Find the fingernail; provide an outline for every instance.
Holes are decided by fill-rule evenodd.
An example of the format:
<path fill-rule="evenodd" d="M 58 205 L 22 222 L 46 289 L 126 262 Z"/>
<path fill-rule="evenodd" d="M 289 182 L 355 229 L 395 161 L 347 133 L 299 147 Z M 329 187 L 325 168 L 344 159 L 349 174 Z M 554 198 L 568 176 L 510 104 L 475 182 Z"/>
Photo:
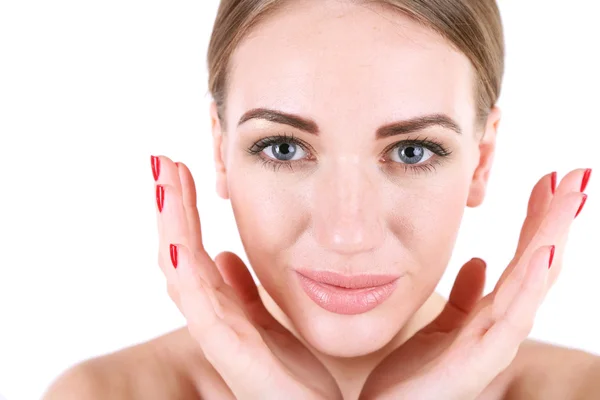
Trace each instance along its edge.
<path fill-rule="evenodd" d="M 552 194 L 555 194 L 557 183 L 557 172 L 553 172 L 551 176 L 551 188 Z"/>
<path fill-rule="evenodd" d="M 170 244 L 170 257 L 174 268 L 176 269 L 178 264 L 178 253 L 177 246 L 173 244 Z"/>
<path fill-rule="evenodd" d="M 164 187 L 161 185 L 157 185 L 156 188 L 156 197 L 157 205 L 159 212 L 162 212 L 163 207 L 164 203 Z"/>
<path fill-rule="evenodd" d="M 160 171 L 160 161 L 159 157 L 153 156 L 151 156 L 151 163 L 154 180 L 157 181 L 159 177 Z"/>
<path fill-rule="evenodd" d="M 550 269 L 552 265 L 554 257 L 555 251 L 555 245 L 551 246 L 550 251 L 549 262 L 548 269 Z"/>
<path fill-rule="evenodd" d="M 582 199 L 581 204 L 575 216 L 576 219 L 578 215 L 579 215 L 583 208 L 586 202 L 588 196 L 586 195 L 588 194 L 583 194 L 583 198 Z"/>
<path fill-rule="evenodd" d="M 591 176 L 592 169 L 586 169 L 586 170 L 584 173 L 581 186 L 581 192 L 584 192 L 588 184 L 589 180 Z"/>

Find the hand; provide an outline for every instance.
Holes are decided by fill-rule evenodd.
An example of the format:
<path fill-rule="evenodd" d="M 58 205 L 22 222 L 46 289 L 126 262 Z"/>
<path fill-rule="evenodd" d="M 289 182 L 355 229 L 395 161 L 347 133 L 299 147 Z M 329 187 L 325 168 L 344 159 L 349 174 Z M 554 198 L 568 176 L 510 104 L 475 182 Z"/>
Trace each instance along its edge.
<path fill-rule="evenodd" d="M 543 299 L 560 272 L 568 231 L 575 216 L 581 209 L 587 197 L 583 192 L 590 174 L 583 170 L 575 170 L 567 175 L 553 194 L 555 175 L 548 175 L 542 178 L 533 189 L 515 255 L 492 292 L 481 299 L 485 280 L 485 263 L 478 259 L 471 260 L 462 267 L 456 279 L 447 304 L 438 317 L 383 360 L 369 376 L 361 394 L 363 399 L 411 398 L 426 399 L 474 399 L 490 384 L 493 379 L 511 364 L 522 341 L 526 339 L 532 327 L 536 312 Z"/>
<path fill-rule="evenodd" d="M 175 164 L 166 157 L 152 158 L 156 184 L 158 228 L 159 232 L 159 263 L 167 279 L 169 295 L 187 320 L 189 332 L 198 344 L 204 355 L 227 384 L 237 399 L 332 399 L 341 398 L 341 393 L 334 379 L 318 359 L 287 330 L 274 319 L 263 305 L 252 277 L 242 260 L 232 253 L 220 253 L 213 262 L 203 247 L 200 223 L 196 202 L 195 184 L 187 167 L 180 163 Z"/>

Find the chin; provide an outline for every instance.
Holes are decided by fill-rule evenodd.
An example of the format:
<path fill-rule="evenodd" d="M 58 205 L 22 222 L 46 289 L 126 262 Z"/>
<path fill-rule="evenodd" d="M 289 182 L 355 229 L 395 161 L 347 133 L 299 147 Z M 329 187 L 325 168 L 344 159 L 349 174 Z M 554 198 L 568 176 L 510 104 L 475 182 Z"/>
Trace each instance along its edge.
<path fill-rule="evenodd" d="M 403 325 L 402 316 L 397 314 L 393 315 L 388 314 L 384 316 L 371 312 L 366 314 L 347 316 L 317 314 L 319 315 L 306 314 L 306 320 L 294 321 L 299 332 L 306 341 L 319 352 L 334 357 L 358 357 L 377 352 L 386 346 L 396 335 Z"/>
<path fill-rule="evenodd" d="M 302 279 L 291 279 L 282 303 L 280 303 L 284 312 L 291 320 L 299 334 L 313 347 L 321 353 L 335 357 L 359 357 L 379 351 L 392 341 L 418 307 L 417 298 L 413 293 L 409 278 L 405 276 L 396 276 L 395 279 L 384 281 L 375 292 L 364 294 L 367 289 L 350 290 L 350 295 L 344 291 L 337 297 L 338 292 L 327 298 L 330 292 L 324 293 L 317 291 L 313 293 L 302 284 Z M 353 297 L 358 290 L 362 296 Z"/>

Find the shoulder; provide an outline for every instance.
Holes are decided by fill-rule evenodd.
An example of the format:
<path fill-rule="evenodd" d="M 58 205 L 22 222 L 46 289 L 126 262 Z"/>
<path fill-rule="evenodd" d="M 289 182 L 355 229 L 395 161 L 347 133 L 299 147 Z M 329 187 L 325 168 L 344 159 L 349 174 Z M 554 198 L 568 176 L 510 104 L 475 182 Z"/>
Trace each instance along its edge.
<path fill-rule="evenodd" d="M 511 399 L 559 399 L 563 400 L 574 399 L 588 399 L 597 398 L 600 390 L 600 357 L 577 349 L 559 346 L 532 340 L 528 340 L 521 346 L 514 363 L 514 376 L 506 398 Z"/>
<path fill-rule="evenodd" d="M 519 400 L 523 399 L 532 400 L 538 399 L 551 400 L 575 400 L 596 399 L 600 390 L 600 357 L 580 350 L 554 345 L 533 340 L 527 340 L 522 343 L 512 364 L 492 382 L 479 399 L 483 400 L 494 399 Z"/>
<path fill-rule="evenodd" d="M 85 399 L 97 399 L 106 398 L 110 392 L 107 388 L 109 381 L 103 371 L 98 362 L 90 360 L 77 365 L 69 369 L 58 377 L 52 384 L 45 394 L 42 400 L 55 400 L 62 399 L 66 400 Z"/>
<path fill-rule="evenodd" d="M 195 345 L 185 327 L 175 331 L 146 342 L 110 354 L 87 360 L 70 368 L 56 379 L 44 396 L 43 400 L 96 399 L 163 399 L 167 398 L 190 399 L 199 399 L 208 394 L 222 393 L 226 386 Z"/>

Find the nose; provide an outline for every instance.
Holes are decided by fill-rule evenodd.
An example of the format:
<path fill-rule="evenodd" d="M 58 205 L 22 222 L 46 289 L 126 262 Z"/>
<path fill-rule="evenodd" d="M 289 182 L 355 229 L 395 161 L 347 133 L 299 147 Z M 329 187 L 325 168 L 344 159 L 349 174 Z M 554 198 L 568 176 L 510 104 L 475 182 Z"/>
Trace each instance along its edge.
<path fill-rule="evenodd" d="M 369 252 L 380 246 L 384 238 L 383 226 L 379 198 L 374 176 L 367 171 L 365 166 L 357 160 L 346 159 L 333 166 L 326 166 L 321 169 L 315 193 L 315 210 L 313 214 L 313 224 L 314 234 L 318 243 L 323 247 L 334 252 L 347 255 Z"/>

